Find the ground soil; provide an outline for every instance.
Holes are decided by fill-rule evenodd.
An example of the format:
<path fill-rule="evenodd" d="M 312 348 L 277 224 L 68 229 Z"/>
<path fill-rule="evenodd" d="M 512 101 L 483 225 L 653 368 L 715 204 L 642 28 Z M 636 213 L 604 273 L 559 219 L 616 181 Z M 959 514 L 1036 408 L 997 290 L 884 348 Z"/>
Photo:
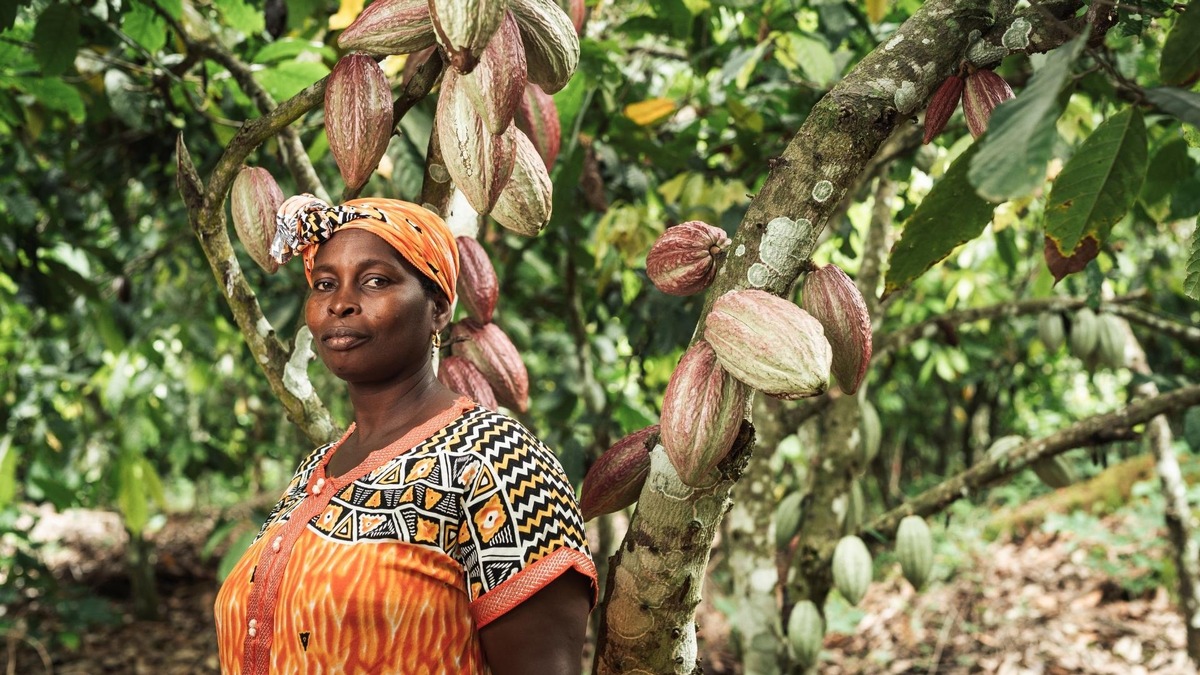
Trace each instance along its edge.
<path fill-rule="evenodd" d="M 1195 673 L 1184 652 L 1185 630 L 1169 593 L 1159 587 L 1134 592 L 1114 574 L 1128 575 L 1131 570 L 1115 567 L 1111 574 L 1096 568 L 1093 549 L 1069 534 L 1035 531 L 1019 538 L 993 543 L 961 565 L 955 577 L 917 594 L 898 574 L 884 571 L 885 579 L 874 584 L 858 608 L 865 613 L 853 631 L 827 634 L 820 672 L 833 674 L 866 673 L 983 673 L 1060 675 L 1070 673 Z M 211 611 L 217 587 L 214 559 L 202 560 L 198 553 L 208 530 L 182 521 L 166 526 L 158 535 L 162 620 L 135 621 L 126 583 L 120 577 L 96 572 L 120 563 L 95 550 L 73 561 L 76 569 L 94 568 L 85 578 L 89 592 L 110 602 L 117 618 L 83 631 L 77 649 L 66 649 L 52 641 L 53 625 L 43 624 L 41 640 L 9 630 L 0 661 L 2 673 L 75 675 L 113 673 L 170 675 L 218 673 Z M 729 625 L 707 602 L 700 613 L 703 663 L 707 673 L 740 673 L 728 643 Z M 6 617 L 19 616 L 29 608 L 6 607 Z"/>

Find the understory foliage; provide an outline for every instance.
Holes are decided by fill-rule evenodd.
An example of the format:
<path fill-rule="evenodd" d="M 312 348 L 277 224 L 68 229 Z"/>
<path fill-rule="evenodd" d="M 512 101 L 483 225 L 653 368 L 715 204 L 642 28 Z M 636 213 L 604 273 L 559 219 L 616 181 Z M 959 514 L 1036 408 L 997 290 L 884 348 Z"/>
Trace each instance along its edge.
<path fill-rule="evenodd" d="M 176 138 L 181 131 L 201 175 L 214 165 L 243 122 L 263 115 L 238 80 L 243 69 L 278 103 L 325 77 L 338 60 L 337 36 L 363 8 L 358 0 L 23 0 L 0 7 L 0 414 L 0 561 L 2 597 L 29 601 L 63 592 L 42 578 L 18 515 L 32 504 L 119 510 L 134 542 L 154 531 L 166 513 L 270 502 L 310 443 L 285 416 L 244 341 L 192 230 L 176 184 Z M 989 8 L 1017 31 L 959 54 L 965 68 L 996 68 L 1017 94 L 995 110 L 987 135 L 973 140 L 960 113 L 930 145 L 921 145 L 921 111 L 933 89 L 924 83 L 872 82 L 860 87 L 895 99 L 893 134 L 861 177 L 835 188 L 844 199 L 828 217 L 811 261 L 836 264 L 856 278 L 869 265 L 887 270 L 865 294 L 874 311 L 876 351 L 863 396 L 879 411 L 882 443 L 871 463 L 852 469 L 866 494 L 866 521 L 979 462 L 994 438 L 1011 434 L 1037 438 L 1130 402 L 1135 386 L 1150 380 L 1164 393 L 1197 384 L 1200 306 L 1200 96 L 1190 88 L 1200 70 L 1200 9 L 1149 0 L 1102 12 L 1090 7 L 1053 19 L 1054 3 L 1036 3 L 1015 23 L 1011 2 Z M 521 238 L 484 219 L 481 237 L 500 276 L 500 317 L 530 372 L 530 411 L 520 419 L 557 452 L 576 485 L 600 452 L 629 433 L 658 422 L 665 385 L 712 298 L 664 296 L 645 276 L 645 254 L 669 225 L 699 219 L 733 234 L 815 106 L 870 53 L 910 54 L 895 31 L 923 5 L 918 1 L 622 1 L 589 3 L 578 72 L 555 98 L 563 129 L 552 220 L 537 238 Z M 1133 306 L 1153 320 L 1127 318 L 1149 366 L 1139 372 L 1046 347 L 1029 303 L 1056 297 L 1074 302 L 1054 311 L 1071 325 L 1082 307 Z M 773 408 L 784 429 L 754 452 L 768 459 L 772 488 L 759 496 L 769 514 L 787 493 L 807 489 L 826 440 L 816 431 L 826 397 Z M 408 110 L 363 195 L 419 199 L 434 111 L 432 96 Z M 303 277 L 292 268 L 267 276 L 239 246 L 238 259 L 272 327 L 288 344 L 302 324 Z M 1082 477 L 1147 450 L 1136 432 L 1073 448 L 1065 457 Z M 317 176 L 333 195 L 342 188 L 319 107 L 294 124 Z M 273 173 L 287 195 L 299 191 L 274 138 L 246 158 Z M 1177 448 L 1200 450 L 1200 413 L 1172 416 Z M 336 383 L 313 367 L 310 376 L 340 426 L 349 421 Z M 789 588 L 779 612 L 805 596 L 823 603 L 827 579 Z M 213 539 L 217 550 L 248 534 L 230 518 Z M 1025 472 L 1013 500 L 1044 491 Z M 618 540 L 604 527 L 598 558 L 617 550 Z M 1099 26 L 1095 39 L 1077 35 L 1085 13 Z M 732 581 L 704 590 L 740 601 Z M 402 57 L 381 63 L 398 87 Z M 0 629 L 15 630 L 16 618 L 0 613 Z M 1009 307 L 965 318 L 965 309 Z M 962 17 L 981 10 L 963 1 Z M 890 531 L 869 541 L 884 548 Z"/>

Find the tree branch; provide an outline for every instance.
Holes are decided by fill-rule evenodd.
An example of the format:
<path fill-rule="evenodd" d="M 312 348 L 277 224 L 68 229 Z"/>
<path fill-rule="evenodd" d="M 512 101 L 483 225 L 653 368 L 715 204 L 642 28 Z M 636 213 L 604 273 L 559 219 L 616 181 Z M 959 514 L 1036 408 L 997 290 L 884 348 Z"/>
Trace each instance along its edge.
<path fill-rule="evenodd" d="M 1193 349 L 1200 349 L 1200 328 L 1184 324 L 1155 314 L 1137 307 L 1129 305 L 1115 305 L 1106 309 L 1111 312 L 1129 321 L 1146 327 L 1160 334 L 1165 335 L 1186 344 Z"/>
<path fill-rule="evenodd" d="M 861 531 L 887 540 L 892 537 L 901 519 L 909 515 L 927 516 L 937 513 L 959 498 L 1020 471 L 1039 459 L 1050 457 L 1106 439 L 1112 434 L 1125 432 L 1158 416 L 1179 412 L 1200 403 L 1200 385 L 1192 385 L 1164 394 L 1132 402 L 1120 410 L 1087 418 L 1045 437 L 1028 441 L 1001 457 L 989 458 L 909 500 L 900 506 L 876 518 L 862 527 Z M 827 556 L 831 555 L 834 545 L 830 541 L 822 552 Z"/>

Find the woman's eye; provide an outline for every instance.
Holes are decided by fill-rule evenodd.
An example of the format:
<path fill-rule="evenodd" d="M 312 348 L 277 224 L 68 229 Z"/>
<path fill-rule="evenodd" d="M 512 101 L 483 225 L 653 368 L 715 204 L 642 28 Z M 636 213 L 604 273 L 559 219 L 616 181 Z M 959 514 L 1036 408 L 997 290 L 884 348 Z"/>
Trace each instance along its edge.
<path fill-rule="evenodd" d="M 366 280 L 365 285 L 371 288 L 381 288 L 387 285 L 388 280 L 382 277 L 372 277 Z"/>
<path fill-rule="evenodd" d="M 332 289 L 332 282 L 325 280 L 316 280 L 313 285 L 314 290 L 320 291 L 324 291 Z"/>

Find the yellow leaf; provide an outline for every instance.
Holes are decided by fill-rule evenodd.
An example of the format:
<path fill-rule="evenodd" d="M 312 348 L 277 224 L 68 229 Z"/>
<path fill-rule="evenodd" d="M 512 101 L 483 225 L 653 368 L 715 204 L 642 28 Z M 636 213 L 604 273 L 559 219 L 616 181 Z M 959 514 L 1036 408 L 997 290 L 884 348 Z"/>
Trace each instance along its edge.
<path fill-rule="evenodd" d="M 329 30 L 341 30 L 347 28 L 359 15 L 363 11 L 364 0 L 341 0 L 339 11 L 329 19 Z"/>
<path fill-rule="evenodd" d="M 878 24 L 884 17 L 887 11 L 887 0 L 866 0 L 866 11 L 869 21 L 874 24 Z"/>
<path fill-rule="evenodd" d="M 674 102 L 669 99 L 661 98 L 655 98 L 627 105 L 624 110 L 624 114 L 636 124 L 643 126 L 647 126 L 672 114 L 676 108 Z"/>

